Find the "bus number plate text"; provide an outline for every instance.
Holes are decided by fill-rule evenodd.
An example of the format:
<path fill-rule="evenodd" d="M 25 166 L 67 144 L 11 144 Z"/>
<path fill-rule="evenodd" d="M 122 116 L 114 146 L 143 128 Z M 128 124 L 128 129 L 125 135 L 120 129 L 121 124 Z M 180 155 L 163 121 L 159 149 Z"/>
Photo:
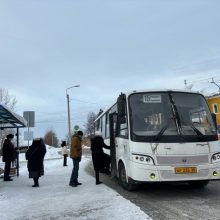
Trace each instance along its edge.
<path fill-rule="evenodd" d="M 176 167 L 175 169 L 175 173 L 178 174 L 193 173 L 197 173 L 197 168 L 195 167 Z"/>

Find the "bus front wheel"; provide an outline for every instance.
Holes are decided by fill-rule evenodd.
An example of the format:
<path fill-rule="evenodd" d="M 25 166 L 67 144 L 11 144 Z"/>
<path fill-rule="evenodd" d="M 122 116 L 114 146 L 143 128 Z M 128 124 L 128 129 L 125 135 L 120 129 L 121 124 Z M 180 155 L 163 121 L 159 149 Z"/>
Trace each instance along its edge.
<path fill-rule="evenodd" d="M 132 191 L 136 189 L 136 188 L 134 184 L 127 181 L 127 177 L 125 167 L 122 161 L 121 163 L 120 161 L 119 166 L 119 180 L 120 184 L 122 187 L 123 188 L 129 191 Z"/>

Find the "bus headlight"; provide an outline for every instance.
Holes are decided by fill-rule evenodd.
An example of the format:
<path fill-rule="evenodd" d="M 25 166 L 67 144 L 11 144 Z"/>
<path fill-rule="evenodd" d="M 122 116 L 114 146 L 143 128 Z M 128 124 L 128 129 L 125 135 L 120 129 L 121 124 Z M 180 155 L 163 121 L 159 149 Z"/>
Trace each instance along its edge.
<path fill-rule="evenodd" d="M 133 161 L 141 163 L 150 165 L 154 165 L 154 162 L 153 158 L 147 155 L 133 154 L 132 153 L 132 157 Z"/>
<path fill-rule="evenodd" d="M 220 162 L 220 151 L 219 153 L 213 154 L 212 157 L 212 162 L 215 163 Z"/>

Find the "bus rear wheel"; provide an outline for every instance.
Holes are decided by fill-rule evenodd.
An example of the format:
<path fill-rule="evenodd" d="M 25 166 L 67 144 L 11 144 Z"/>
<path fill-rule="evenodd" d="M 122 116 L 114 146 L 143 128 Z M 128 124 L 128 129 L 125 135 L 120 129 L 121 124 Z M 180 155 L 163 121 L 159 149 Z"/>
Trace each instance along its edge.
<path fill-rule="evenodd" d="M 132 191 L 136 189 L 136 186 L 134 185 L 135 184 L 127 181 L 127 177 L 125 167 L 122 161 L 121 163 L 120 161 L 119 166 L 119 180 L 120 184 L 122 187 L 123 188 L 129 191 Z"/>

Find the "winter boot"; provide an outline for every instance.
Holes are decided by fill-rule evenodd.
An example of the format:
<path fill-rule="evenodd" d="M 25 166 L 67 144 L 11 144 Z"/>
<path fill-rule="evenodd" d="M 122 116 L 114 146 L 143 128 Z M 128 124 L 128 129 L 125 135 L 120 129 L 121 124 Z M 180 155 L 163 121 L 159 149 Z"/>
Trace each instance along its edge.
<path fill-rule="evenodd" d="M 103 183 L 99 180 L 99 171 L 96 171 L 95 176 L 96 174 L 96 185 Z"/>
<path fill-rule="evenodd" d="M 34 186 L 33 184 L 32 187 L 39 187 L 39 184 L 38 179 L 40 178 L 33 178 L 34 182 Z"/>

